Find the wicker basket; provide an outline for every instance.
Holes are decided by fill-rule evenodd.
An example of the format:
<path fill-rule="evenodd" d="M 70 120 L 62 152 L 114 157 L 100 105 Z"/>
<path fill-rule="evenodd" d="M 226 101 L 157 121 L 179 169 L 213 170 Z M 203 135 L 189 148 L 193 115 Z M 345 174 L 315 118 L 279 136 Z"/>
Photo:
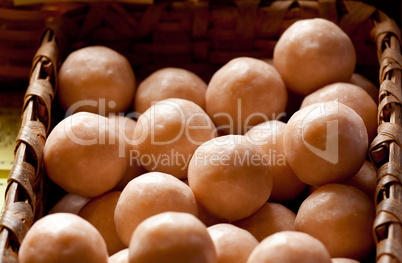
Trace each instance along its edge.
<path fill-rule="evenodd" d="M 0 20 L 5 25 L 0 30 L 0 81 L 27 80 L 28 86 L 24 100 L 21 129 L 16 140 L 15 163 L 9 175 L 5 209 L 0 220 L 0 240 L 1 262 L 17 262 L 18 249 L 26 233 L 35 220 L 44 215 L 51 204 L 58 200 L 57 189 L 50 187 L 42 166 L 42 150 L 48 133 L 53 125 L 57 104 L 52 102 L 57 86 L 57 68 L 70 51 L 90 44 L 100 44 L 109 46 L 125 55 L 130 61 L 140 80 L 155 70 L 167 66 L 175 66 L 189 69 L 208 81 L 214 72 L 230 59 L 240 56 L 267 58 L 271 57 L 276 42 L 283 31 L 296 20 L 314 17 L 323 17 L 336 23 L 351 37 L 357 52 L 357 71 L 361 73 L 380 86 L 378 122 L 378 135 L 370 146 L 369 155 L 373 163 L 378 169 L 378 182 L 375 201 L 377 214 L 373 227 L 373 233 L 376 243 L 376 258 L 371 262 L 402 262 L 402 189 L 401 146 L 402 58 L 400 49 L 401 37 L 400 32 L 394 21 L 376 8 L 357 1 L 333 1 L 329 0 L 301 1 L 218 0 L 214 1 L 159 1 L 151 5 L 145 5 L 111 2 L 39 5 L 16 7 L 6 0 L 0 0 Z M 39 39 L 41 44 L 39 49 L 36 44 Z M 48 25 L 51 29 L 44 31 Z"/>

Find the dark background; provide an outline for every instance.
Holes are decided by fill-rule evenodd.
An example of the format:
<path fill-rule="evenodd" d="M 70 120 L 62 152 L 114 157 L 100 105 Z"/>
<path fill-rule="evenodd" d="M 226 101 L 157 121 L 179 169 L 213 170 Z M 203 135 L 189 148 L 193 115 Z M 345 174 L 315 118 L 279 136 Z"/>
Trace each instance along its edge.
<path fill-rule="evenodd" d="M 386 14 L 391 18 L 394 19 L 397 24 L 401 27 L 402 21 L 401 22 L 402 11 L 401 4 L 402 0 L 364 0 L 362 1 L 366 3 L 374 6 Z"/>

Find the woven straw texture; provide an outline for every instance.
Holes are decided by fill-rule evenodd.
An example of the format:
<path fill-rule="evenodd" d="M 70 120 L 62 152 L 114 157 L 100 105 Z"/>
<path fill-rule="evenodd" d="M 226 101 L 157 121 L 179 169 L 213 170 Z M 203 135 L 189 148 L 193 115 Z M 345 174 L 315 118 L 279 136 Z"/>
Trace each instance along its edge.
<path fill-rule="evenodd" d="M 380 86 L 378 121 L 378 135 L 370 145 L 369 154 L 378 171 L 378 183 L 375 200 L 377 215 L 373 228 L 373 232 L 377 245 L 376 262 L 402 262 L 402 206 L 401 129 L 402 75 L 401 37 L 399 29 L 387 15 L 373 7 L 357 1 L 260 1 L 256 0 L 182 1 L 163 1 L 148 5 L 140 5 L 114 2 L 62 4 L 50 4 L 16 7 L 10 2 L 2 0 L 0 4 L 0 20 L 3 25 L 0 36 L 0 81 L 28 80 L 22 116 L 22 127 L 16 141 L 15 163 L 9 176 L 5 210 L 0 220 L 0 240 L 1 262 L 17 262 L 18 249 L 26 233 L 35 220 L 41 217 L 49 208 L 47 202 L 54 202 L 54 197 L 49 189 L 42 165 L 42 152 L 46 137 L 52 125 L 52 101 L 57 88 L 57 69 L 63 59 L 72 50 L 91 44 L 100 44 L 109 46 L 120 52 L 129 59 L 140 80 L 155 70 L 167 66 L 175 66 L 189 69 L 207 80 L 223 64 L 234 57 L 245 56 L 264 58 L 272 57 L 273 49 L 281 33 L 296 20 L 321 16 L 336 23 L 351 37 L 357 52 L 357 69 Z M 44 31 L 49 26 L 51 30 Z"/>

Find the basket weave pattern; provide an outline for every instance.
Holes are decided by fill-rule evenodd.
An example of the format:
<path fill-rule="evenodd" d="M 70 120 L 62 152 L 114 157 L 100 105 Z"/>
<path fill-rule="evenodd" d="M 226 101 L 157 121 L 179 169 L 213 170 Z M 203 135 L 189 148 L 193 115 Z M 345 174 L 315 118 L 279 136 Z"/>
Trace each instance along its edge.
<path fill-rule="evenodd" d="M 375 33 L 375 38 L 377 42 L 380 70 L 379 75 L 381 86 L 380 85 L 378 121 L 379 125 L 378 130 L 378 134 L 371 144 L 369 151 L 371 159 L 378 169 L 377 174 L 378 181 L 377 185 L 375 202 L 376 208 L 376 219 L 374 223 L 374 234 L 377 245 L 377 254 L 378 262 L 402 262 L 402 230 L 401 226 L 402 212 L 402 190 L 401 186 L 402 178 L 401 167 L 402 161 L 401 144 L 402 132 L 401 128 L 402 120 L 401 104 L 402 100 L 401 86 L 402 82 L 402 73 L 401 38 L 400 31 L 389 20 L 383 19 L 383 22 L 377 25 Z"/>
<path fill-rule="evenodd" d="M 371 42 L 370 33 L 372 26 L 371 18 L 376 12 L 376 8 L 353 1 L 332 1 L 322 0 L 316 1 L 306 0 L 302 1 L 218 0 L 216 1 L 161 1 L 149 6 L 109 2 L 90 4 L 60 4 L 59 8 L 44 5 L 32 10 L 25 8 L 0 7 L 0 22 L 3 18 L 5 40 L 0 49 L 4 46 L 4 68 L 0 72 L 0 79 L 11 76 L 26 78 L 31 65 L 30 60 L 35 53 L 35 48 L 45 24 L 51 24 L 58 36 L 62 59 L 72 49 L 91 44 L 100 44 L 109 46 L 125 55 L 131 62 L 137 74 L 145 76 L 156 69 L 165 66 L 180 66 L 194 71 L 207 79 L 219 66 L 236 57 L 247 56 L 262 58 L 272 57 L 273 49 L 281 33 L 296 20 L 305 18 L 322 17 L 337 23 L 352 39 L 356 47 L 358 64 L 368 66 L 378 66 L 375 43 Z M 10 57 L 17 52 L 8 52 L 17 44 L 19 48 L 18 57 Z M 26 17 L 25 21 L 18 21 L 21 16 Z"/>
<path fill-rule="evenodd" d="M 260 1 L 256 0 L 186 1 L 164 1 L 149 5 L 139 5 L 108 2 L 93 4 L 60 4 L 57 10 L 43 5 L 28 7 L 13 7 L 9 2 L 0 0 L 0 21 L 7 25 L 0 36 L 6 39 L 0 46 L 1 55 L 0 78 L 29 78 L 29 84 L 24 100 L 21 129 L 17 139 L 15 154 L 15 163 L 9 176 L 5 210 L 0 220 L 0 240 L 1 262 L 18 262 L 18 249 L 26 233 L 35 220 L 43 215 L 46 210 L 45 197 L 46 192 L 45 177 L 41 160 L 46 136 L 51 128 L 51 105 L 57 86 L 57 66 L 70 51 L 90 44 L 100 44 L 109 46 L 120 52 L 129 59 L 139 79 L 162 67 L 173 66 L 187 68 L 207 80 L 223 64 L 234 57 L 245 56 L 264 58 L 272 57 L 273 49 L 281 33 L 296 20 L 305 18 L 322 17 L 337 23 L 351 38 L 357 51 L 357 67 L 380 83 L 378 122 L 378 135 L 370 145 L 369 154 L 372 161 L 378 169 L 378 182 L 375 200 L 377 215 L 373 228 L 373 232 L 377 245 L 377 262 L 402 262 L 402 208 L 401 127 L 402 77 L 401 34 L 395 23 L 384 14 L 375 8 L 356 1 Z M 53 29 L 45 32 L 38 48 L 32 44 L 39 40 L 46 24 Z M 24 52 L 14 55 L 9 54 L 16 44 Z M 23 12 L 25 19 L 21 19 Z"/>

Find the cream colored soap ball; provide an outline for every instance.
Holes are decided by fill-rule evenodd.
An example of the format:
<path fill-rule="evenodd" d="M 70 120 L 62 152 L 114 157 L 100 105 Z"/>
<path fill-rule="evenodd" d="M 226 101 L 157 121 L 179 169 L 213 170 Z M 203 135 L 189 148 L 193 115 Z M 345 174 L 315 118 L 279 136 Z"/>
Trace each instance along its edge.
<path fill-rule="evenodd" d="M 121 193 L 120 191 L 111 191 L 95 198 L 89 201 L 80 211 L 78 215 L 80 216 L 92 224 L 100 233 L 104 239 L 106 243 L 108 250 L 109 256 L 127 247 L 120 241 L 120 240 L 117 234 L 114 218 L 114 213 L 116 205 Z"/>
<path fill-rule="evenodd" d="M 157 262 L 172 263 L 186 263 L 191 262 L 198 263 L 217 263 L 217 257 L 214 245 L 205 225 L 197 218 L 193 215 L 187 213 L 173 212 L 165 212 L 151 217 L 142 222 L 135 231 L 132 236 L 129 248 L 129 263 L 153 263 Z"/>
<path fill-rule="evenodd" d="M 322 185 L 328 183 L 341 182 L 347 180 L 358 172 L 366 159 L 368 147 L 368 141 L 367 130 L 361 117 L 351 108 L 341 103 L 333 101 L 322 103 L 318 103 L 310 105 L 301 109 L 292 115 L 285 128 L 284 139 L 284 147 L 286 159 L 298 178 L 303 182 L 310 185 Z"/>
<path fill-rule="evenodd" d="M 198 209 L 194 194 L 187 185 L 172 175 L 158 172 L 151 172 L 139 176 L 130 181 L 124 189 L 117 203 L 114 214 L 114 218 L 118 235 L 123 243 L 128 246 L 130 241 L 131 235 L 140 223 L 147 218 L 156 214 L 168 211 L 186 212 L 198 216 Z"/>
<path fill-rule="evenodd" d="M 269 119 L 275 119 L 283 113 L 287 104 L 287 91 L 281 77 L 275 68 L 262 60 L 246 57 L 240 57 L 231 60 L 217 71 L 210 80 L 206 93 L 206 110 L 218 128 L 227 134 L 244 134 L 251 127 Z"/>
<path fill-rule="evenodd" d="M 358 86 L 353 84 L 341 82 L 331 84 L 327 85 L 319 89 L 305 97 L 302 103 L 301 108 L 302 108 L 315 103 L 326 102 L 326 101 L 335 100 L 353 109 L 363 120 L 367 129 L 368 134 L 368 138 L 370 142 L 373 140 L 377 133 L 377 105 L 367 92 Z"/>
<path fill-rule="evenodd" d="M 233 224 L 239 227 L 248 231 L 256 237 L 258 241 L 261 241 L 267 237 L 277 232 L 284 231 L 294 231 L 294 223 L 296 216 L 296 214 L 284 205 L 277 203 L 267 202 L 256 212 L 250 216 L 241 220 L 233 222 Z"/>
<path fill-rule="evenodd" d="M 125 172 L 128 161 L 124 151 L 125 146 L 114 126 L 110 124 L 108 118 L 93 113 L 83 112 L 79 112 L 64 119 L 57 124 L 50 133 L 44 147 L 43 160 L 46 171 L 50 179 L 68 192 L 87 197 L 93 197 L 98 196 L 112 189 L 121 179 Z"/>
<path fill-rule="evenodd" d="M 135 97 L 135 112 L 142 113 L 144 112 L 155 103 L 162 100 L 172 98 L 180 98 L 192 101 L 205 110 L 205 93 L 208 85 L 198 76 L 192 72 L 181 68 L 168 67 L 156 71 L 150 75 L 139 84 Z"/>
<path fill-rule="evenodd" d="M 328 184 L 320 187 L 304 200 L 300 207 L 295 220 L 295 230 L 307 233 L 318 239 L 325 245 L 332 257 L 342 257 L 360 260 L 367 259 L 374 247 L 374 240 L 372 230 L 375 214 L 375 209 L 374 204 L 370 198 L 361 191 L 354 187 L 341 184 Z"/>
<path fill-rule="evenodd" d="M 80 263 L 108 263 L 108 254 L 105 242 L 99 232 L 88 222 L 75 214 L 67 213 L 55 213 L 44 217 L 35 222 L 27 233 L 19 249 L 18 262 L 23 263 L 51 263 L 55 262 L 62 263 L 69 263 L 73 262 Z"/>
<path fill-rule="evenodd" d="M 272 178 L 269 165 L 265 155 L 261 148 L 252 144 L 242 135 L 225 135 L 211 140 L 198 147 L 190 162 L 188 172 L 188 179 L 190 187 L 194 193 L 198 203 L 202 207 L 209 213 L 216 217 L 231 221 L 239 220 L 249 216 L 258 210 L 269 198 L 273 187 Z"/>
<path fill-rule="evenodd" d="M 305 233 L 294 231 L 281 231 L 266 238 L 259 243 L 250 256 L 247 263 L 275 263 L 279 262 L 284 263 L 331 263 L 331 257 L 324 245 L 317 239 Z"/>
<path fill-rule="evenodd" d="M 257 125 L 250 129 L 250 130 L 244 135 L 249 138 L 252 143 L 262 148 L 269 160 L 269 163 L 271 167 L 271 171 L 273 178 L 273 189 L 270 198 L 271 201 L 284 202 L 292 200 L 299 196 L 306 187 L 306 184 L 300 181 L 300 180 L 295 174 L 286 160 L 283 145 L 283 137 L 286 125 L 286 123 L 276 120 L 272 120 Z"/>
<path fill-rule="evenodd" d="M 372 98 L 375 102 L 377 105 L 378 103 L 379 97 L 378 99 L 379 92 L 379 88 L 372 82 L 367 78 L 361 74 L 355 72 L 349 81 L 350 83 L 358 86 L 365 90 Z"/>
<path fill-rule="evenodd" d="M 353 186 L 357 188 L 365 193 L 373 200 L 374 200 L 376 188 L 377 186 L 377 172 L 374 166 L 373 165 L 370 161 L 366 160 L 358 172 L 353 176 L 349 179 L 342 183 L 344 184 Z"/>
<path fill-rule="evenodd" d="M 138 119 L 134 132 L 134 136 L 135 150 L 130 157 L 132 161 L 138 161 L 143 167 L 149 171 L 157 171 L 171 174 L 181 179 L 187 178 L 187 169 L 189 161 L 197 147 L 203 143 L 217 136 L 216 128 L 210 117 L 207 115 L 203 109 L 193 102 L 185 99 L 167 99 L 158 102 L 143 113 Z"/>
<path fill-rule="evenodd" d="M 218 259 L 217 263 L 246 263 L 248 258 L 253 250 L 259 243 L 253 235 L 247 231 L 231 224 L 225 223 L 221 223 L 209 227 L 207 229 L 214 243 L 216 250 Z"/>
<path fill-rule="evenodd" d="M 325 85 L 336 82 L 348 82 L 354 72 L 356 63 L 356 56 L 354 46 L 348 35 L 343 32 L 342 29 L 332 22 L 321 18 L 308 19 L 300 20 L 292 24 L 281 36 L 274 49 L 273 58 L 275 67 L 282 77 L 287 87 L 294 92 L 299 94 L 306 95 L 320 88 Z"/>
<path fill-rule="evenodd" d="M 49 213 L 50 214 L 54 213 L 63 212 L 69 213 L 78 214 L 80 210 L 87 202 L 91 200 L 91 198 L 69 193 L 67 193 L 57 201 L 50 210 Z"/>
<path fill-rule="evenodd" d="M 125 142 L 127 161 L 128 161 L 125 173 L 117 185 L 112 189 L 118 191 L 122 191 L 129 181 L 138 176 L 147 172 L 141 165 L 138 159 L 134 158 L 136 155 L 136 147 L 134 137 L 134 130 L 136 125 L 136 121 L 129 116 L 130 115 L 125 116 L 121 114 L 109 114 L 108 118 L 112 124 L 116 127 L 116 131 L 120 134 Z"/>
<path fill-rule="evenodd" d="M 114 50 L 104 46 L 89 46 L 77 50 L 71 53 L 63 63 L 59 71 L 58 76 L 59 83 L 58 96 L 60 103 L 64 110 L 71 113 L 79 111 L 87 111 L 97 113 L 103 115 L 112 112 L 123 112 L 127 110 L 133 102 L 135 90 L 135 75 L 128 60 L 122 55 Z"/>

